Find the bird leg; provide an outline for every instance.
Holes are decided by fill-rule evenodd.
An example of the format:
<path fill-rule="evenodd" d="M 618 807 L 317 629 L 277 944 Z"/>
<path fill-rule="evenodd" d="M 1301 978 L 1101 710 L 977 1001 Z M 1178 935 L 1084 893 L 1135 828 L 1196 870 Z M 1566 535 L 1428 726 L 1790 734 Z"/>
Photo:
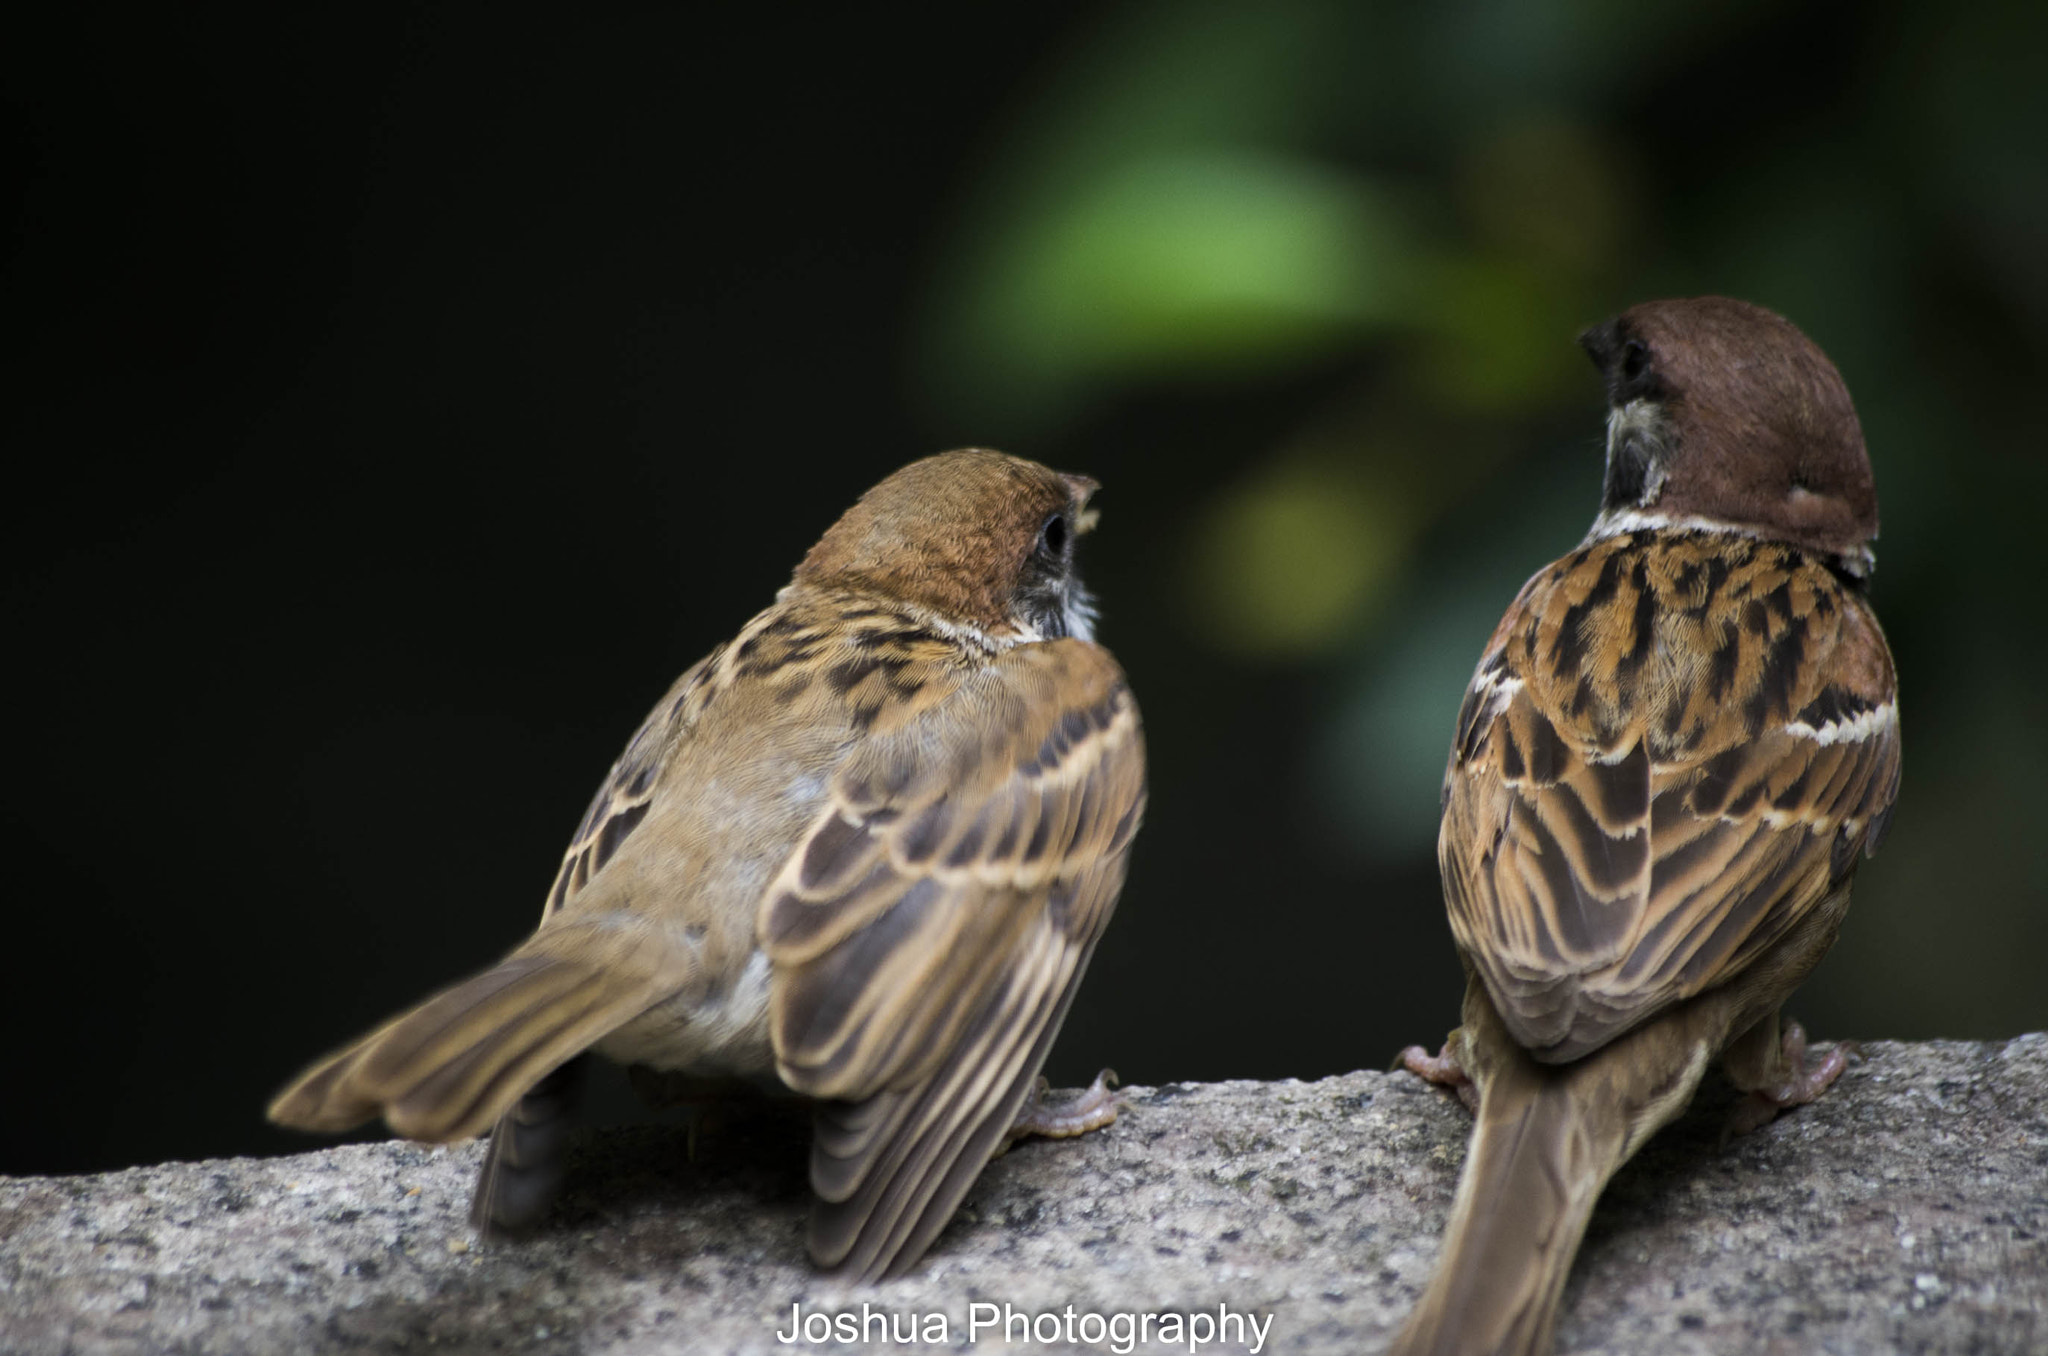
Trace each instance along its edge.
<path fill-rule="evenodd" d="M 715 1139 L 732 1124 L 764 1112 L 774 1115 L 793 1114 L 808 1121 L 809 1106 L 783 1089 L 739 1076 L 693 1074 L 636 1064 L 627 1067 L 628 1080 L 642 1104 L 653 1111 L 682 1110 L 684 1117 L 686 1162 L 697 1163 L 700 1146 Z"/>
<path fill-rule="evenodd" d="M 1723 1139 L 1747 1133 L 1773 1120 L 1782 1109 L 1815 1101 L 1845 1070 L 1849 1057 L 1857 1052 L 1852 1044 L 1838 1041 L 1814 1065 L 1807 1064 L 1807 1035 L 1797 1021 L 1786 1024 L 1773 1052 L 1770 1041 L 1776 1022 L 1768 1018 L 1732 1045 L 1725 1062 L 1732 1080 L 1748 1094 L 1733 1109 Z"/>
<path fill-rule="evenodd" d="M 1033 1135 L 1051 1138 L 1071 1138 L 1106 1127 L 1116 1120 L 1121 1104 L 1114 1091 L 1119 1081 L 1114 1069 L 1101 1070 L 1089 1088 L 1071 1101 L 1056 1107 L 1047 1107 L 1043 1100 L 1049 1089 L 1049 1080 L 1041 1075 L 1037 1080 L 1033 1091 L 996 1152 L 998 1156 L 1019 1140 Z"/>
<path fill-rule="evenodd" d="M 1438 1055 L 1431 1056 L 1423 1046 L 1411 1045 L 1398 1055 L 1396 1067 L 1403 1068 L 1429 1082 L 1451 1088 L 1469 1111 L 1476 1115 L 1479 1107 L 1478 1089 L 1456 1058 L 1457 1033 L 1453 1032 Z"/>

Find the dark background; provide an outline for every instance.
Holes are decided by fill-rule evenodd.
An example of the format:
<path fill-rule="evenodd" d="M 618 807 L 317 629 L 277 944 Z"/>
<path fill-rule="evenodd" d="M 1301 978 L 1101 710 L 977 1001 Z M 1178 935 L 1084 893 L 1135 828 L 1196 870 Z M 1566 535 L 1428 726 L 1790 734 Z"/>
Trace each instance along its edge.
<path fill-rule="evenodd" d="M 670 678 L 761 606 L 836 512 L 898 463 L 953 444 L 995 444 L 1104 481 L 1085 564 L 1148 719 L 1155 796 L 1129 889 L 1052 1062 L 1056 1080 L 1317 1076 L 1385 1061 L 1454 1024 L 1459 987 L 1432 864 L 1436 785 L 1460 688 L 1495 617 L 1530 570 L 1574 544 L 1595 508 L 1602 407 L 1575 331 L 1645 296 L 1721 290 L 1782 309 L 1833 353 L 1858 397 L 1886 509 L 1874 594 L 1903 670 L 1908 772 L 1891 842 L 1865 875 L 1842 943 L 1793 1007 L 1821 1037 L 1990 1037 L 2048 1025 L 2048 725 L 2042 714 L 2043 343 L 2048 336 L 2048 125 L 2042 6 L 1289 3 L 970 7 L 908 27 L 836 9 L 795 16 L 708 6 L 410 18 L 104 11 L 10 39 L 4 68 L 6 671 L 10 680 L 0 1173 L 50 1172 L 305 1146 L 261 1121 L 265 1098 L 305 1061 L 522 937 L 593 785 Z"/>

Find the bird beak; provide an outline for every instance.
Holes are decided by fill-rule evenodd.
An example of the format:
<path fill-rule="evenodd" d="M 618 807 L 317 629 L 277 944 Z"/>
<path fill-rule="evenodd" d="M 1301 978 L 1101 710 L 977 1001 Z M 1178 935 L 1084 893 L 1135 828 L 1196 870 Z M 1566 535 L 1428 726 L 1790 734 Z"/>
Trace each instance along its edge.
<path fill-rule="evenodd" d="M 1078 534 L 1085 534 L 1095 527 L 1099 519 L 1099 511 L 1084 509 L 1089 497 L 1100 488 L 1100 482 L 1088 476 L 1062 472 L 1061 477 L 1069 489 L 1075 511 L 1072 521 L 1074 531 Z"/>

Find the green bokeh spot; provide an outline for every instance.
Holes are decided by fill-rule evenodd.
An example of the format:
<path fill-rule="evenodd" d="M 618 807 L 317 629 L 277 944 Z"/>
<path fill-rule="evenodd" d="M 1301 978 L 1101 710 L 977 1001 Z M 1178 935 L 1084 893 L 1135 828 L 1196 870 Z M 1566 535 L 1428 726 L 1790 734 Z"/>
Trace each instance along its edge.
<path fill-rule="evenodd" d="M 1397 310 L 1404 253 L 1391 211 L 1363 186 L 1304 162 L 1274 155 L 1212 153 L 1145 159 L 1099 177 L 1011 233 L 997 249 L 973 314 L 974 348 L 1004 357 L 998 367 L 1012 378 L 1060 386 L 1098 376 L 1265 368 L 1340 340 Z"/>

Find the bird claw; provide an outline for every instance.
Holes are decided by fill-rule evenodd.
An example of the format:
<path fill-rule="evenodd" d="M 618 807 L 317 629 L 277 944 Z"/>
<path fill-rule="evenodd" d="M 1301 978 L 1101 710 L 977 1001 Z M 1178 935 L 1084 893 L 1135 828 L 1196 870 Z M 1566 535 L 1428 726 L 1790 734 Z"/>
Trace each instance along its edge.
<path fill-rule="evenodd" d="M 1798 1022 L 1789 1022 L 1783 1030 L 1780 1043 L 1781 1059 L 1777 1075 L 1761 1087 L 1750 1089 L 1731 1111 L 1722 1142 L 1769 1124 L 1783 1109 L 1813 1102 L 1842 1075 L 1851 1057 L 1861 1058 L 1861 1050 L 1851 1042 L 1837 1042 L 1812 1066 L 1807 1065 L 1807 1035 Z"/>
<path fill-rule="evenodd" d="M 1457 1060 L 1454 1050 L 1455 1040 L 1447 1040 L 1440 1053 L 1432 1057 L 1423 1046 L 1412 1045 L 1400 1052 L 1395 1067 L 1403 1068 L 1428 1082 L 1451 1088 L 1469 1111 L 1476 1115 L 1479 1103 L 1477 1088 Z"/>
<path fill-rule="evenodd" d="M 1114 1091 L 1120 1080 L 1113 1069 L 1101 1070 L 1089 1088 L 1071 1101 L 1056 1107 L 1047 1107 L 1043 1100 L 1050 1089 L 1049 1080 L 1041 1074 L 1030 1096 L 1007 1133 L 998 1155 L 1019 1140 L 1033 1135 L 1050 1138 L 1071 1138 L 1108 1126 L 1116 1120 L 1122 1104 Z"/>

